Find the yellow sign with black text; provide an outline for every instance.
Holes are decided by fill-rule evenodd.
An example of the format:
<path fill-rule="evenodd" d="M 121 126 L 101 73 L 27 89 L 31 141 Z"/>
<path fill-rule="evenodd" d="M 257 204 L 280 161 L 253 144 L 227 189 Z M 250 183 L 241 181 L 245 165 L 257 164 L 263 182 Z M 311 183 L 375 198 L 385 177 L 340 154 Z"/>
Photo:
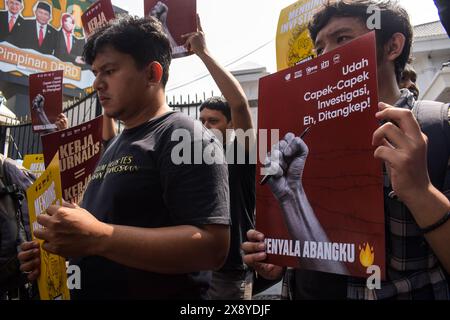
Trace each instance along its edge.
<path fill-rule="evenodd" d="M 281 11 L 277 30 L 276 41 L 277 63 L 277 70 L 279 71 L 294 66 L 300 62 L 311 59 L 315 57 L 314 49 L 314 45 L 310 37 L 308 29 L 308 23 L 312 18 L 316 9 L 320 7 L 326 0 L 300 0 L 284 9 Z"/>
<path fill-rule="evenodd" d="M 30 223 L 32 232 L 43 227 L 37 223 L 37 217 L 42 214 L 46 214 L 46 209 L 52 205 L 62 205 L 62 192 L 59 165 L 59 157 L 57 153 L 45 171 L 27 191 Z M 59 256 L 48 252 L 42 248 L 43 241 L 39 239 L 41 250 L 40 258 L 41 260 L 41 271 L 38 280 L 39 291 L 41 300 L 70 300 L 70 295 L 67 284 L 66 263 L 65 258 Z M 33 234 L 33 240 L 38 240 L 36 239 Z"/>

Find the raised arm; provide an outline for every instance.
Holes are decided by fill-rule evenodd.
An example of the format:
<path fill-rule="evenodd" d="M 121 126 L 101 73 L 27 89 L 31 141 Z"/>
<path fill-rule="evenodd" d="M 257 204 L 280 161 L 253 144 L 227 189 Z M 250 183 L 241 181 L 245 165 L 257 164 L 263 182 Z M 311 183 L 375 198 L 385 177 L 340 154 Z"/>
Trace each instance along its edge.
<path fill-rule="evenodd" d="M 197 16 L 198 31 L 181 36 L 186 39 L 185 45 L 187 49 L 192 51 L 202 60 L 228 103 L 231 110 L 231 116 L 234 130 L 241 129 L 245 131 L 252 129 L 253 131 L 253 125 L 248 100 L 241 86 L 234 76 L 228 71 L 224 69 L 210 53 L 206 45 L 205 36 L 200 23 L 200 18 Z M 254 141 L 254 132 L 252 135 Z"/>

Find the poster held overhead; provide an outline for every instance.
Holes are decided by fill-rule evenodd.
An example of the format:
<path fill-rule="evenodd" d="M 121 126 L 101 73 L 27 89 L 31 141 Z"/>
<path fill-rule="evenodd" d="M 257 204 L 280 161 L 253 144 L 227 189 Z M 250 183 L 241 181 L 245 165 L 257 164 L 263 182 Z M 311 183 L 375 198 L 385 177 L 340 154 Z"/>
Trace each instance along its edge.
<path fill-rule="evenodd" d="M 111 0 L 99 0 L 92 4 L 83 14 L 81 18 L 86 38 L 89 38 L 95 31 L 104 26 L 111 20 L 115 19 L 114 9 L 112 5 Z"/>
<path fill-rule="evenodd" d="M 187 56 L 193 54 L 184 47 L 185 40 L 181 36 L 185 34 L 197 31 L 197 17 L 196 0 L 144 0 L 144 10 L 145 16 L 154 16 L 161 22 L 165 32 L 171 44 L 173 58 L 177 58 Z"/>

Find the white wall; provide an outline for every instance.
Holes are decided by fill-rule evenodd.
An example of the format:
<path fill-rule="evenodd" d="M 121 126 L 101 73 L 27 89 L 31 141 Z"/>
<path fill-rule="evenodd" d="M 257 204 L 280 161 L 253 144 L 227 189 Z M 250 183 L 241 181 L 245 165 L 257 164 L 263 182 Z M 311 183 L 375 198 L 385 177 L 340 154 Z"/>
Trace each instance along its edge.
<path fill-rule="evenodd" d="M 413 66 L 417 73 L 417 82 L 421 95 L 428 89 L 432 82 L 435 76 L 441 69 L 443 63 L 449 61 L 450 57 L 450 46 L 448 50 L 444 51 L 425 53 L 414 54 L 415 60 Z"/>

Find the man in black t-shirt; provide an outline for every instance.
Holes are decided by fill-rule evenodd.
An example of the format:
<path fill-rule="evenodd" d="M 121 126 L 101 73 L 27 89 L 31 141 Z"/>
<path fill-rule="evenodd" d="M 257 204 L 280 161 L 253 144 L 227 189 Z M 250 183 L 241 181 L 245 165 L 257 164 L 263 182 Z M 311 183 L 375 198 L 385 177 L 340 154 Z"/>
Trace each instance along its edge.
<path fill-rule="evenodd" d="M 242 259 L 240 245 L 245 240 L 246 232 L 254 226 L 255 193 L 255 183 L 256 161 L 252 157 L 255 136 L 248 101 L 240 85 L 233 75 L 220 66 L 207 49 L 203 32 L 198 18 L 198 31 L 184 36 L 187 40 L 186 45 L 189 49 L 196 53 L 206 66 L 225 98 L 213 97 L 203 102 L 200 108 L 200 119 L 206 128 L 212 130 L 222 143 L 226 151 L 226 158 L 228 165 L 229 177 L 231 228 L 230 248 L 226 262 L 220 270 L 213 272 L 210 289 L 208 295 L 210 299 L 220 299 L 235 300 L 244 298 L 246 274 L 248 270 Z"/>
<path fill-rule="evenodd" d="M 81 289 L 71 291 L 73 299 L 201 299 L 206 297 L 210 273 L 203 271 L 220 268 L 225 260 L 229 245 L 228 175 L 226 165 L 185 162 L 178 162 L 178 155 L 172 151 L 181 143 L 177 137 L 184 136 L 183 145 L 195 147 L 201 151 L 217 144 L 209 132 L 185 115 L 172 111 L 165 101 L 165 89 L 171 57 L 170 44 L 156 18 L 134 18 L 126 16 L 118 19 L 96 32 L 86 44 L 84 57 L 96 77 L 94 85 L 105 113 L 109 117 L 123 121 L 126 130 L 109 142 L 86 190 L 80 207 L 73 205 L 61 207 L 53 206 L 47 210 L 48 215 L 40 215 L 37 222 L 46 228 L 34 232 L 37 238 L 44 240 L 43 249 L 62 256 L 71 257 L 70 263 L 81 269 Z M 29 277 L 32 281 L 39 275 L 39 246 L 35 241 L 23 245 L 20 256 L 23 271 L 30 272 Z M 195 158 L 193 154 L 188 155 L 189 159 Z M 222 150 L 219 144 L 215 150 Z"/>

